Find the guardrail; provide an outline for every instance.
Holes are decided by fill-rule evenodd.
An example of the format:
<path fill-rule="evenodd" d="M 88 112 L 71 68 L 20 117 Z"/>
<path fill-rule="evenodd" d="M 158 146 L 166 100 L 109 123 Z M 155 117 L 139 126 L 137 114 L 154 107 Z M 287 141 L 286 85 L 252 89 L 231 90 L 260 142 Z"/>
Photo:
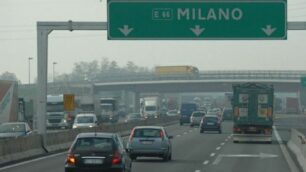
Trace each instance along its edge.
<path fill-rule="evenodd" d="M 291 129 L 290 139 L 288 143 L 287 144 L 289 148 L 295 155 L 300 165 L 304 172 L 305 170 L 306 172 L 306 138 L 304 134 L 295 129 Z"/>
<path fill-rule="evenodd" d="M 42 147 L 42 138 L 39 134 L 35 134 L 25 137 L 20 137 L 12 139 L 6 139 L 0 140 L 0 147 L 1 145 L 0 154 L 0 165 L 3 165 L 28 158 L 54 152 L 66 150 L 69 148 L 72 142 L 79 133 L 86 132 L 95 132 L 93 131 L 102 132 L 117 132 L 121 134 L 121 136 L 127 136 L 132 128 L 136 126 L 143 125 L 168 125 L 178 123 L 178 117 L 161 117 L 163 118 L 151 119 L 147 120 L 128 123 L 120 123 L 112 125 L 103 125 L 96 128 L 86 129 L 81 129 L 67 130 L 61 131 L 54 133 L 47 133 L 47 147 Z"/>

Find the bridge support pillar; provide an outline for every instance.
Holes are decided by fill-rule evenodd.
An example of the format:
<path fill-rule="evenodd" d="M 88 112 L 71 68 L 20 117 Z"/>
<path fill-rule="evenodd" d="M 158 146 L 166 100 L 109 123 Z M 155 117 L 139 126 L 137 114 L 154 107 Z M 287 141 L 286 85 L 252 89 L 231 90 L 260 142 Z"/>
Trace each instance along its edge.
<path fill-rule="evenodd" d="M 135 92 L 134 95 L 134 112 L 139 112 L 140 110 L 140 93 L 139 92 Z"/>

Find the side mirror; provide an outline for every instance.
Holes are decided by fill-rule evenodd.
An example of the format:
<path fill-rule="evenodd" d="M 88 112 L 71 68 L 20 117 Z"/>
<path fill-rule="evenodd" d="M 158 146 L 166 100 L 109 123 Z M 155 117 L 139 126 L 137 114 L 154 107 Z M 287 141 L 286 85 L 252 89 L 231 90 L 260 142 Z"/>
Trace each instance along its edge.
<path fill-rule="evenodd" d="M 172 136 L 168 136 L 168 139 L 173 139 L 175 137 Z"/>

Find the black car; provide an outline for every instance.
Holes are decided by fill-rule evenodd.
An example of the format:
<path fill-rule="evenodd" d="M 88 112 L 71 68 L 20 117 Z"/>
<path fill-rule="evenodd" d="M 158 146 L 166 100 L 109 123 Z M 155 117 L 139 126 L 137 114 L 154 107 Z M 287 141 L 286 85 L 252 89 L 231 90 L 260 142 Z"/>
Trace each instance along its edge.
<path fill-rule="evenodd" d="M 112 133 L 103 133 L 95 132 L 93 133 L 82 133 L 77 136 L 69 150 L 65 164 L 65 172 L 94 172 L 98 171 L 113 172 L 131 172 L 132 162 L 129 156 L 126 152 L 121 138 L 118 134 Z"/>
<path fill-rule="evenodd" d="M 221 134 L 222 133 L 221 122 L 222 120 L 216 115 L 205 115 L 202 119 L 200 125 L 200 133 L 203 133 L 205 131 L 217 131 Z"/>

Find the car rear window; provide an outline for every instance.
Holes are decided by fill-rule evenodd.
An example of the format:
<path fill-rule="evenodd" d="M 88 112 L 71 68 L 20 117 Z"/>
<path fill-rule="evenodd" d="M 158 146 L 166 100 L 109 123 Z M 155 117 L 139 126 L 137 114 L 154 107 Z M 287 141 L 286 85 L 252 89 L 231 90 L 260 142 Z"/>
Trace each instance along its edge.
<path fill-rule="evenodd" d="M 159 129 L 136 129 L 134 132 L 134 136 L 135 138 L 146 137 L 153 138 L 160 137 L 160 134 L 161 130 Z"/>
<path fill-rule="evenodd" d="M 113 140 L 110 138 L 78 138 L 76 142 L 73 149 L 75 151 L 91 151 L 108 152 L 112 152 L 113 150 Z"/>
<path fill-rule="evenodd" d="M 216 117 L 206 117 L 205 120 L 205 122 L 218 122 L 218 118 Z"/>
<path fill-rule="evenodd" d="M 196 117 L 200 117 L 204 116 L 204 113 L 203 113 L 197 112 L 199 113 L 194 113 L 193 116 Z"/>

